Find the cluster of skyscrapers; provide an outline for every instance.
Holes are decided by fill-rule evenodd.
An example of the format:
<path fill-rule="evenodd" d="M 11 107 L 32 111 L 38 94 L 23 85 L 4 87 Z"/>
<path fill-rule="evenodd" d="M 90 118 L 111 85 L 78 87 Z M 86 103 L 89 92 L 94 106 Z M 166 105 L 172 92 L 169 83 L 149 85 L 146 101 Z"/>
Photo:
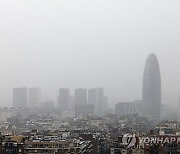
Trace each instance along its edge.
<path fill-rule="evenodd" d="M 70 94 L 70 90 L 67 88 L 60 88 L 59 91 L 57 103 L 57 109 L 59 109 L 63 115 L 74 115 L 74 114 L 78 116 L 81 115 L 87 115 L 91 114 L 92 115 L 103 116 L 106 110 L 107 102 L 107 97 L 104 96 L 104 89 L 102 88 L 85 89 L 81 88 L 75 89 L 75 93 L 73 97 Z M 54 102 L 52 101 L 41 102 L 41 92 L 40 88 L 30 88 L 28 89 L 24 87 L 19 87 L 21 88 L 14 88 L 13 91 L 13 107 L 18 108 L 25 108 L 27 107 L 31 109 L 36 109 L 39 107 L 46 109 L 53 109 L 54 107 Z"/>
<path fill-rule="evenodd" d="M 90 114 L 92 115 L 103 116 L 106 110 L 107 103 L 107 99 L 104 95 L 104 89 L 102 88 L 85 89 L 81 88 L 75 89 L 75 93 L 74 97 L 70 96 L 70 92 L 68 88 L 61 88 L 60 90 L 59 88 L 58 106 L 61 109 L 62 113 L 70 113 L 73 107 L 73 109 L 75 113 L 75 115 L 82 115 L 80 114 L 86 115 Z"/>

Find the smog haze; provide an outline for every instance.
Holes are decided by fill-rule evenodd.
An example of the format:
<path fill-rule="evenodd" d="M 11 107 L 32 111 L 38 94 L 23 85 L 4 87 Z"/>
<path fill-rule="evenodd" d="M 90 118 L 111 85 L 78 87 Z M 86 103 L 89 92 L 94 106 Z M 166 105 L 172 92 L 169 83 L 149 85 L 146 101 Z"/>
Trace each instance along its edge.
<path fill-rule="evenodd" d="M 51 1 L 43 0 L 34 1 L 26 0 L 9 1 L 0 1 L 0 86 L 0 106 L 12 106 L 12 91 L 13 87 L 40 87 L 42 90 L 42 98 L 45 100 L 51 100 L 56 101 L 59 87 L 70 87 L 72 96 L 74 88 L 85 88 L 102 87 L 105 89 L 105 93 L 109 98 L 109 103 L 113 104 L 119 101 L 130 101 L 142 98 L 142 84 L 144 67 L 147 56 L 151 53 L 155 53 L 158 58 L 161 72 L 162 84 L 162 95 L 167 95 L 176 98 L 180 93 L 180 59 L 180 20 L 179 16 L 180 12 L 180 0 L 175 0 L 171 1 L 167 0 L 98 0 L 75 0 L 55 0 Z"/>

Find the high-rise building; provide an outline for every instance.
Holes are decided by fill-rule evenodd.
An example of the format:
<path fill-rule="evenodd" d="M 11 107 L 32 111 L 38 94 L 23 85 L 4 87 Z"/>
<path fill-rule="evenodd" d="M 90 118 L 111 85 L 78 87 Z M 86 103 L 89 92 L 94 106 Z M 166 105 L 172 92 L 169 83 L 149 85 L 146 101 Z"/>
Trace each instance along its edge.
<path fill-rule="evenodd" d="M 160 70 L 158 60 L 155 54 L 150 54 L 147 59 L 146 62 L 143 77 L 143 78 L 142 97 L 144 114 L 145 115 L 151 116 L 155 118 L 155 122 L 157 123 L 160 122 L 161 116 L 161 81 Z"/>
<path fill-rule="evenodd" d="M 66 113 L 70 112 L 70 96 L 69 89 L 67 88 L 63 88 L 59 89 L 59 107 L 61 110 L 63 114 L 63 112 Z"/>
<path fill-rule="evenodd" d="M 104 112 L 104 107 L 102 106 L 106 105 L 104 103 L 104 89 L 102 88 L 92 88 L 94 89 L 89 89 L 88 92 L 88 104 L 90 104 L 94 105 L 94 114 L 99 116 L 103 116 L 105 111 Z"/>
<path fill-rule="evenodd" d="M 41 102 L 41 92 L 40 88 L 29 88 L 29 107 L 31 108 L 35 108 L 39 106 Z"/>
<path fill-rule="evenodd" d="M 13 107 L 19 107 L 23 108 L 27 107 L 27 88 L 23 87 L 21 88 L 13 88 Z"/>
<path fill-rule="evenodd" d="M 78 105 L 83 105 L 87 104 L 87 90 L 86 89 L 78 88 L 80 89 L 75 89 L 75 104 Z"/>

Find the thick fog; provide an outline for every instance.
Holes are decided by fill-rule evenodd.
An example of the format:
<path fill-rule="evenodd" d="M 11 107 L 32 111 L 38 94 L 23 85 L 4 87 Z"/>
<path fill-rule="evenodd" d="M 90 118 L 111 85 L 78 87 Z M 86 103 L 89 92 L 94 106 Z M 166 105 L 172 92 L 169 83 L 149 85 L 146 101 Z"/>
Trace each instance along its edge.
<path fill-rule="evenodd" d="M 130 101 L 142 98 L 142 81 L 145 62 L 148 55 L 153 52 L 157 55 L 160 65 L 162 81 L 162 94 L 168 96 L 175 98 L 180 94 L 180 41 L 180 0 L 80 0 L 15 0 L 0 1 L 0 106 L 12 106 L 12 88 L 24 86 L 29 87 L 41 87 L 43 99 L 56 101 L 58 94 L 58 89 L 62 87 L 66 87 L 70 88 L 72 96 L 75 88 L 87 88 L 102 87 L 105 89 L 105 93 L 109 98 L 111 104 L 121 101 Z"/>

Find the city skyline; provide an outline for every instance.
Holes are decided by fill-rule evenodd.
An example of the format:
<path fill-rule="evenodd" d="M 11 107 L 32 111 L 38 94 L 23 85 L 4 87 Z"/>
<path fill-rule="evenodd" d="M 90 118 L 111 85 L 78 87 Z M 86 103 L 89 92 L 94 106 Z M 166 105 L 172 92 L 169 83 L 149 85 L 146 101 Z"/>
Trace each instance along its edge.
<path fill-rule="evenodd" d="M 8 1 L 0 1 L 0 124 L 0 154 L 38 154 L 42 153 L 51 154 L 137 154 L 176 154 L 180 152 L 180 61 L 180 17 L 180 0 L 112 0 L 55 0 L 51 1 L 47 0 L 10 0 Z"/>
<path fill-rule="evenodd" d="M 161 117 L 161 111 L 162 105 L 166 105 L 164 107 L 165 109 L 167 104 L 161 104 L 161 78 L 159 64 L 156 56 L 154 53 L 150 53 L 146 61 L 144 69 L 142 84 L 142 104 L 136 100 L 133 100 L 134 103 L 136 103 L 136 108 L 140 108 L 138 107 L 142 105 L 142 109 L 141 109 L 135 112 L 138 113 L 151 116 L 160 121 Z M 82 88 L 75 88 L 74 91 L 74 95 L 70 94 L 71 90 L 68 88 L 60 88 L 59 91 L 59 96 L 56 105 L 62 111 L 73 114 L 76 105 L 83 105 L 89 104 L 90 105 L 94 105 L 94 111 L 95 115 L 101 115 L 101 116 L 112 107 L 112 103 L 107 104 L 107 101 L 104 105 L 102 102 L 105 102 L 104 89 L 105 88 L 94 88 L 90 89 Z M 76 109 L 82 110 L 86 108 L 82 106 L 80 106 Z M 101 100 L 99 97 L 101 92 L 102 94 Z M 105 109 L 102 108 L 106 105 Z M 100 111 L 101 108 L 104 111 Z M 166 113 L 165 118 L 167 115 L 167 110 Z M 114 104 L 118 102 L 113 102 Z M 115 105 L 115 109 L 116 111 L 116 107 Z M 177 112 L 178 113 L 176 110 L 175 113 Z M 93 99 L 90 98 L 92 97 Z"/>
<path fill-rule="evenodd" d="M 21 86 L 34 87 L 41 87 L 43 99 L 56 101 L 57 93 L 59 87 L 69 87 L 71 90 L 79 87 L 87 88 L 102 87 L 106 88 L 106 95 L 109 96 L 110 102 L 127 101 L 137 100 L 141 98 L 141 84 L 143 76 L 144 62 L 148 54 L 152 52 L 158 56 L 161 66 L 163 87 L 162 88 L 162 95 L 171 95 L 177 103 L 177 97 L 180 93 L 180 71 L 178 67 L 180 63 L 178 58 L 180 54 L 179 49 L 179 34 L 180 36 L 179 26 L 180 22 L 178 16 L 180 12 L 179 8 L 180 2 L 176 1 L 170 2 L 166 0 L 152 1 L 147 2 L 143 0 L 135 1 L 125 0 L 127 1 L 115 1 L 113 2 L 105 0 L 87 2 L 81 0 L 76 2 L 63 1 L 63 2 L 56 0 L 50 3 L 49 2 L 40 0 L 38 4 L 42 4 L 40 8 L 34 1 L 22 2 L 11 1 L 11 6 L 7 1 L 1 2 L 0 8 L 0 17 L 2 22 L 0 26 L 0 47 L 1 55 L 0 59 L 1 81 L 0 79 L 1 106 L 12 106 L 12 88 Z M 130 89 L 126 84 L 131 85 Z M 32 7 L 34 11 L 32 14 Z"/>

